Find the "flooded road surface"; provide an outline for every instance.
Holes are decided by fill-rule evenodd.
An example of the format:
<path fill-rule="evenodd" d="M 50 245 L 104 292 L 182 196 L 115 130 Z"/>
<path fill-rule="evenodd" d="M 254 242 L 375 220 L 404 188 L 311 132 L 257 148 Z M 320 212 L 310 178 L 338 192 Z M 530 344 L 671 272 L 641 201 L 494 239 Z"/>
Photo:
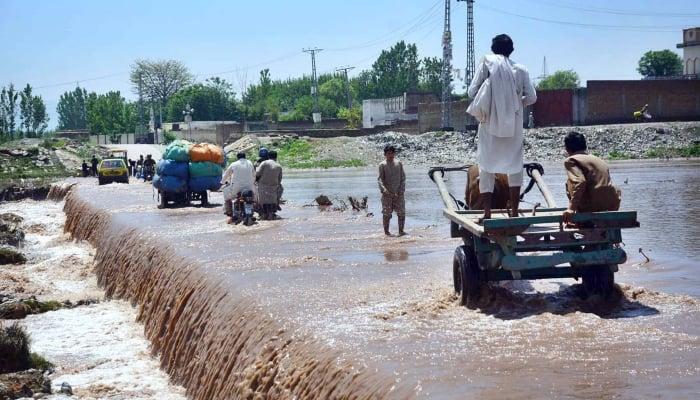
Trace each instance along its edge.
<path fill-rule="evenodd" d="M 257 317 L 270 318 L 285 329 L 265 332 L 268 325 L 230 334 L 277 337 L 282 332 L 293 332 L 293 337 L 313 337 L 323 345 L 314 350 L 334 353 L 340 364 L 368 371 L 394 388 L 394 396 L 408 392 L 418 398 L 673 398 L 697 398 L 700 391 L 700 281 L 697 277 L 700 198 L 700 163 L 624 163 L 613 165 L 613 179 L 623 190 L 623 209 L 638 209 L 642 228 L 622 233 L 630 260 L 616 276 L 623 296 L 617 304 L 602 304 L 580 300 L 575 280 L 521 281 L 495 285 L 479 311 L 460 307 L 452 291 L 451 260 L 458 240 L 449 238 L 448 223 L 441 215 L 440 200 L 425 170 L 409 170 L 407 187 L 408 237 L 387 239 L 382 233 L 374 170 L 352 170 L 290 173 L 285 174 L 285 197 L 290 201 L 281 221 L 263 222 L 251 228 L 226 226 L 220 207 L 158 210 L 150 188 L 142 184 L 75 187 L 73 195 L 111 215 L 111 226 L 135 227 L 137 239 L 158 241 L 166 250 L 192 262 L 201 275 L 197 280 L 242 298 L 235 304 L 248 304 Z M 301 207 L 321 193 L 331 196 L 367 195 L 375 217 L 335 212 L 319 212 L 315 207 Z M 562 173 L 550 165 L 545 176 L 561 205 L 565 205 Z M 463 179 L 449 181 L 456 193 L 463 193 Z M 130 263 L 128 254 L 140 249 L 121 249 L 124 262 Z M 643 265 L 639 247 L 653 260 Z M 136 295 L 141 297 L 143 283 L 134 281 Z M 124 277 L 134 276 L 135 260 Z M 253 371 L 270 367 L 254 363 Z M 527 200 L 541 201 L 535 193 Z M 212 202 L 222 202 L 216 194 Z"/>

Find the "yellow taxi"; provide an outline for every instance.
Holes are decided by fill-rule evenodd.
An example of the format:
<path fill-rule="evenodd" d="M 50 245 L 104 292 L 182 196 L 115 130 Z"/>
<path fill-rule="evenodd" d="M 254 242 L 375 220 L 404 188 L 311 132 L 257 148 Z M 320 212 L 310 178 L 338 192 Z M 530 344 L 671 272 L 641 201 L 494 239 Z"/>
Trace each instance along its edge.
<path fill-rule="evenodd" d="M 110 159 L 106 159 L 101 162 L 98 167 L 98 179 L 99 185 L 101 185 L 113 182 L 129 183 L 129 178 L 127 166 L 123 159 L 115 158 Z"/>

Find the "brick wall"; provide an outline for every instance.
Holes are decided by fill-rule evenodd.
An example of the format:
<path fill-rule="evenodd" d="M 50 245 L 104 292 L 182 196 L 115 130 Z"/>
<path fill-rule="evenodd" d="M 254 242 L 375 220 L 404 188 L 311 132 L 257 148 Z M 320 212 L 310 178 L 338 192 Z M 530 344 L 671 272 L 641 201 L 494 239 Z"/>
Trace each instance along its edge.
<path fill-rule="evenodd" d="M 587 81 L 587 109 L 586 124 L 593 124 L 625 122 L 633 121 L 633 112 L 648 104 L 650 113 L 655 120 L 700 120 L 700 80 L 640 80 L 636 81 Z"/>
<path fill-rule="evenodd" d="M 573 121 L 573 108 L 572 103 L 574 90 L 570 89 L 562 89 L 558 90 L 543 90 L 537 92 L 537 101 L 533 106 L 533 113 L 535 126 L 565 126 L 572 125 Z"/>
<path fill-rule="evenodd" d="M 418 105 L 418 129 L 420 133 L 439 130 L 442 128 L 442 104 L 439 102 L 423 103 Z M 468 100 L 462 100 L 458 101 L 453 101 L 451 105 L 451 124 L 454 129 L 458 131 L 464 131 L 468 125 L 473 126 L 477 125 L 476 120 L 466 112 L 469 102 Z"/>

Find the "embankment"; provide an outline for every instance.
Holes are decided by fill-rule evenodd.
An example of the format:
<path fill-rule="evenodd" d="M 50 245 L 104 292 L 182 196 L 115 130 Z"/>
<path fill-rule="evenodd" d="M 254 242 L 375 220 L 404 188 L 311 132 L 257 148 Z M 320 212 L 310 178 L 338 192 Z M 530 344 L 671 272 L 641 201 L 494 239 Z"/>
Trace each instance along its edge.
<path fill-rule="evenodd" d="M 213 271 L 202 268 L 194 261 L 178 255 L 164 242 L 155 237 L 142 234 L 109 213 L 92 205 L 74 189 L 66 197 L 65 207 L 66 219 L 65 230 L 78 240 L 87 240 L 96 247 L 95 268 L 99 284 L 105 288 L 108 297 L 125 299 L 139 305 L 139 320 L 143 322 L 146 336 L 152 343 L 152 351 L 160 355 L 161 366 L 175 381 L 187 389 L 189 397 L 196 399 L 264 398 L 379 398 L 398 395 L 394 379 L 367 367 L 358 367 L 347 357 L 342 356 L 329 347 L 297 329 L 290 323 L 279 319 L 254 301 L 223 285 L 221 277 Z"/>

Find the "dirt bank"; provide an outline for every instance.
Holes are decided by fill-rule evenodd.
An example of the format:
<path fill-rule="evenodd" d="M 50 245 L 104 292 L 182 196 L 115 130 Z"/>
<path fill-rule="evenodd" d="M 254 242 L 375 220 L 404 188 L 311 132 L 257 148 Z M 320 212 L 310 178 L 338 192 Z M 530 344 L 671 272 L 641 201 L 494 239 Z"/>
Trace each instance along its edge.
<path fill-rule="evenodd" d="M 475 162 L 477 143 L 475 132 L 431 132 L 419 135 L 410 135 L 391 131 L 363 137 L 343 137 L 323 139 L 299 137 L 305 142 L 304 146 L 289 146 L 289 138 L 273 138 L 265 137 L 253 140 L 248 137 L 241 141 L 246 150 L 253 152 L 261 145 L 279 149 L 283 166 L 295 168 L 322 168 L 330 166 L 351 166 L 374 165 L 381 161 L 383 147 L 387 144 L 393 144 L 399 148 L 401 159 L 412 165 L 461 164 Z M 671 122 L 659 123 L 540 128 L 525 130 L 525 161 L 549 162 L 563 160 L 563 138 L 568 132 L 577 131 L 586 135 L 590 151 L 607 159 L 700 157 L 700 122 Z M 301 147 L 305 148 L 304 163 L 299 163 L 296 150 Z"/>

